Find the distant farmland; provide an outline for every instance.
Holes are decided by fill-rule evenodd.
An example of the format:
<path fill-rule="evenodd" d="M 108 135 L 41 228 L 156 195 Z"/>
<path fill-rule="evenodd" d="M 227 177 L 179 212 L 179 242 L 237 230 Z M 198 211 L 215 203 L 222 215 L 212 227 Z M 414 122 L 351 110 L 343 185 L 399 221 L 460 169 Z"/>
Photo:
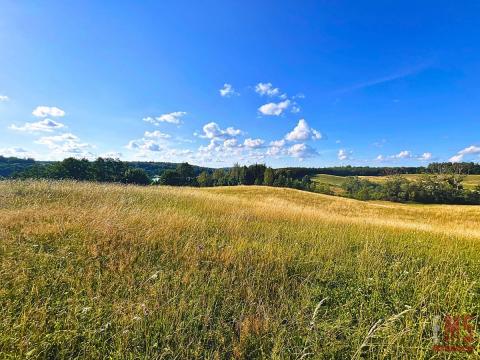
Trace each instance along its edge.
<path fill-rule="evenodd" d="M 347 177 L 324 174 L 319 174 L 311 178 L 313 181 L 330 185 L 332 186 L 334 191 L 342 193 L 340 192 L 342 191 L 341 187 L 346 178 Z M 463 183 L 464 187 L 468 189 L 473 189 L 475 186 L 480 185 L 480 175 L 467 175 Z M 387 180 L 389 176 L 359 176 L 360 178 L 369 180 L 369 181 L 377 183 L 381 183 Z M 403 176 L 410 180 L 414 180 L 421 176 L 421 174 L 406 174 L 401 176 Z"/>

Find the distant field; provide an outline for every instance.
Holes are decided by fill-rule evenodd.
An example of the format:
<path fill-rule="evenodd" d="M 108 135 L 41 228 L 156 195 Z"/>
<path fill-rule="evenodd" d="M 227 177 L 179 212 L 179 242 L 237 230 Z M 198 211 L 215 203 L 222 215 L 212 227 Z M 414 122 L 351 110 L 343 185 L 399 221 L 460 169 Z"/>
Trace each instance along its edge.
<path fill-rule="evenodd" d="M 324 183 L 335 186 L 341 186 L 345 180 L 345 177 L 332 175 L 324 174 L 318 174 L 311 179 L 314 181 L 318 181 L 316 182 Z"/>
<path fill-rule="evenodd" d="M 346 177 L 338 176 L 323 174 L 318 174 L 311 179 L 318 182 L 329 184 L 335 187 L 341 187 Z M 465 187 L 471 189 L 480 184 L 480 175 L 467 175 L 463 183 Z M 388 176 L 360 176 L 360 178 L 366 179 L 370 181 L 380 183 L 386 181 L 388 178 Z M 410 180 L 414 180 L 421 176 L 420 174 L 407 174 L 403 176 Z"/>
<path fill-rule="evenodd" d="M 473 188 L 478 185 L 480 185 L 480 175 L 467 175 L 464 180 L 463 183 L 465 188 Z M 373 182 L 380 182 L 384 181 L 389 177 L 383 176 L 379 177 L 373 176 L 361 176 L 361 178 L 364 178 L 369 180 Z M 402 175 L 404 176 L 410 180 L 414 180 L 418 178 L 422 174 L 408 174 L 406 175 Z"/>
<path fill-rule="evenodd" d="M 428 359 L 437 356 L 432 350 L 432 327 L 434 316 L 478 314 L 480 307 L 480 206 L 416 205 L 364 202 L 289 189 L 249 186 L 206 188 L 141 187 L 67 182 L 0 182 L 0 358 L 99 358 L 213 359 L 232 358 L 317 359 L 321 358 Z M 478 356 L 478 346 L 472 356 Z"/>
<path fill-rule="evenodd" d="M 324 174 L 319 174 L 313 177 L 312 176 L 312 181 L 324 184 L 326 184 L 330 185 L 330 189 L 337 195 L 344 193 L 344 191 L 341 187 L 346 178 L 346 177 L 332 175 Z"/>

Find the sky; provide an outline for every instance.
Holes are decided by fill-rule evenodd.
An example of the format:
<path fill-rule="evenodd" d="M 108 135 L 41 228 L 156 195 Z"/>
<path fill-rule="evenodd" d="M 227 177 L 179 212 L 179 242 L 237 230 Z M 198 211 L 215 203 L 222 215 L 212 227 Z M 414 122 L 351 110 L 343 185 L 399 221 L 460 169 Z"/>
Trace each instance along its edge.
<path fill-rule="evenodd" d="M 292 166 L 318 167 L 339 165 L 378 166 L 419 166 L 435 161 L 480 161 L 480 1 L 313 1 L 306 0 L 266 1 L 182 1 L 20 1 L 0 0 L 0 155 L 55 160 L 71 157 L 94 159 L 99 156 L 142 161 L 187 162 L 212 167 L 222 167 L 240 164 L 263 163 L 273 167 Z"/>

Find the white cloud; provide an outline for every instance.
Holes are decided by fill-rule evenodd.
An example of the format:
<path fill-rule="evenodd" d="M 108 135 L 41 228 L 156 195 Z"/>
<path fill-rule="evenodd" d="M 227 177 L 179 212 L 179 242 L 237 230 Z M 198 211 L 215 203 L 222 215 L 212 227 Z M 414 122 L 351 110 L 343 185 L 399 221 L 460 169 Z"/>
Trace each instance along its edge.
<path fill-rule="evenodd" d="M 272 84 L 270 83 L 258 83 L 255 87 L 255 92 L 261 95 L 266 95 L 271 97 L 276 96 L 280 94 L 280 90 L 278 88 L 274 88 Z"/>
<path fill-rule="evenodd" d="M 352 153 L 351 151 L 348 151 L 344 149 L 340 149 L 337 154 L 338 159 L 342 161 L 350 159 L 350 157 Z"/>
<path fill-rule="evenodd" d="M 41 106 L 37 106 L 32 112 L 33 115 L 37 117 L 45 117 L 49 116 L 54 117 L 62 117 L 65 115 L 65 111 L 57 107 Z"/>
<path fill-rule="evenodd" d="M 472 145 L 459 151 L 456 155 L 451 157 L 449 160 L 451 162 L 461 162 L 463 159 L 465 155 L 469 155 L 480 154 L 480 147 L 478 146 Z"/>
<path fill-rule="evenodd" d="M 169 134 L 163 133 L 158 130 L 156 130 L 151 132 L 149 131 L 145 131 L 144 136 L 144 137 L 149 138 L 160 138 L 164 139 L 172 137 Z"/>
<path fill-rule="evenodd" d="M 126 148 L 130 150 L 139 150 L 143 152 L 147 151 L 150 152 L 156 152 L 161 151 L 164 146 L 154 140 L 141 138 L 143 139 L 131 140 L 126 146 Z"/>
<path fill-rule="evenodd" d="M 276 116 L 278 116 L 282 114 L 290 105 L 290 100 L 284 100 L 284 101 L 277 103 L 268 103 L 263 105 L 258 108 L 259 112 L 265 115 Z"/>
<path fill-rule="evenodd" d="M 209 122 L 211 123 L 208 123 L 203 126 L 203 130 L 204 134 L 203 137 L 211 139 L 218 137 L 222 135 L 222 131 L 218 125 L 218 124 L 214 122 Z"/>
<path fill-rule="evenodd" d="M 206 123 L 203 127 L 203 135 L 198 135 L 201 137 L 210 139 L 223 138 L 235 137 L 240 135 L 243 134 L 243 131 L 230 127 L 224 130 L 220 128 L 218 124 L 214 122 Z"/>
<path fill-rule="evenodd" d="M 285 140 L 283 139 L 280 140 L 272 141 L 270 143 L 271 146 L 278 147 L 283 147 L 285 144 Z"/>
<path fill-rule="evenodd" d="M 431 159 L 432 157 L 432 153 L 430 152 L 425 152 L 417 158 L 422 161 L 427 161 Z"/>
<path fill-rule="evenodd" d="M 37 122 L 30 123 L 29 121 L 22 126 L 17 126 L 13 124 L 8 128 L 16 131 L 31 132 L 51 132 L 58 129 L 65 127 L 65 125 L 59 122 L 49 119 L 44 119 Z"/>
<path fill-rule="evenodd" d="M 222 86 L 224 87 L 220 89 L 219 92 L 222 97 L 230 97 L 234 95 L 239 95 L 235 90 L 231 84 L 226 83 Z"/>
<path fill-rule="evenodd" d="M 264 143 L 264 140 L 260 139 L 255 139 L 247 138 L 246 140 L 245 138 L 244 145 L 247 146 L 249 148 L 257 148 L 261 147 Z"/>
<path fill-rule="evenodd" d="M 322 137 L 321 133 L 316 130 L 311 128 L 305 120 L 306 119 L 300 119 L 296 127 L 289 133 L 285 137 L 286 140 L 291 141 L 304 141 L 309 139 L 316 140 L 321 139 Z"/>
<path fill-rule="evenodd" d="M 225 130 L 225 134 L 229 135 L 230 136 L 237 136 L 242 134 L 243 132 L 241 130 L 233 128 L 234 127 L 229 127 Z"/>
<path fill-rule="evenodd" d="M 7 157 L 29 158 L 32 157 L 32 153 L 25 149 L 20 147 L 9 147 L 11 148 L 6 148 L 0 149 L 0 155 Z"/>
<path fill-rule="evenodd" d="M 71 133 L 64 133 L 64 134 L 52 136 L 46 136 L 42 137 L 35 142 L 38 144 L 45 145 L 54 152 L 52 153 L 61 156 L 70 156 L 92 158 L 93 154 L 89 150 L 93 149 L 94 146 L 90 144 L 80 142 L 80 139 L 75 135 Z"/>
<path fill-rule="evenodd" d="M 109 151 L 109 152 L 104 153 L 99 156 L 103 158 L 115 159 L 119 159 L 123 157 L 123 154 L 120 152 L 113 151 Z"/>
<path fill-rule="evenodd" d="M 402 159 L 411 158 L 412 156 L 411 152 L 406 150 L 402 150 L 404 151 L 401 151 L 397 154 L 393 156 L 393 158 L 400 159 Z"/>
<path fill-rule="evenodd" d="M 143 122 L 144 121 L 151 123 L 155 125 L 158 125 L 163 122 L 174 124 L 180 124 L 181 120 L 181 118 L 187 114 L 186 112 L 178 111 L 176 112 L 168 113 L 155 117 L 147 117 L 143 118 Z"/>
<path fill-rule="evenodd" d="M 301 160 L 318 155 L 318 154 L 315 149 L 304 143 L 298 143 L 300 144 L 295 144 L 288 148 L 288 154 Z"/>
<path fill-rule="evenodd" d="M 227 148 L 232 148 L 238 146 L 238 140 L 235 138 L 231 138 L 233 139 L 228 139 L 224 141 L 223 146 Z"/>
<path fill-rule="evenodd" d="M 0 102 L 5 102 L 10 100 L 8 96 L 4 95 L 0 95 Z"/>
<path fill-rule="evenodd" d="M 285 148 L 286 143 L 284 139 L 280 139 L 282 140 L 271 141 L 269 145 L 270 145 L 266 153 L 267 155 L 272 156 L 279 157 L 277 156 L 283 155 L 287 152 Z"/>
<path fill-rule="evenodd" d="M 426 161 L 431 160 L 433 155 L 429 152 L 425 152 L 420 155 L 415 155 L 411 153 L 413 152 L 406 150 L 402 150 L 404 151 L 400 151 L 398 154 L 390 155 L 391 156 L 378 155 L 375 160 L 383 162 L 384 161 L 392 160 L 407 159 L 416 159 L 420 161 Z"/>

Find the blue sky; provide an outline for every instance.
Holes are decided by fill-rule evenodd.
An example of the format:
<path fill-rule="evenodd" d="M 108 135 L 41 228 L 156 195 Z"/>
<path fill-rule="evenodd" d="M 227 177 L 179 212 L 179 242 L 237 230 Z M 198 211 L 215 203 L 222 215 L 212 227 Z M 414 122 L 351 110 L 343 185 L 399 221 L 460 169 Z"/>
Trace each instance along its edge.
<path fill-rule="evenodd" d="M 127 160 L 185 161 L 215 167 L 261 162 L 272 166 L 391 165 L 419 165 L 434 161 L 479 161 L 480 152 L 480 3 L 476 1 L 368 1 L 122 1 L 0 1 L 0 154 L 41 159 L 60 159 L 70 156 L 81 157 L 112 156 Z"/>

